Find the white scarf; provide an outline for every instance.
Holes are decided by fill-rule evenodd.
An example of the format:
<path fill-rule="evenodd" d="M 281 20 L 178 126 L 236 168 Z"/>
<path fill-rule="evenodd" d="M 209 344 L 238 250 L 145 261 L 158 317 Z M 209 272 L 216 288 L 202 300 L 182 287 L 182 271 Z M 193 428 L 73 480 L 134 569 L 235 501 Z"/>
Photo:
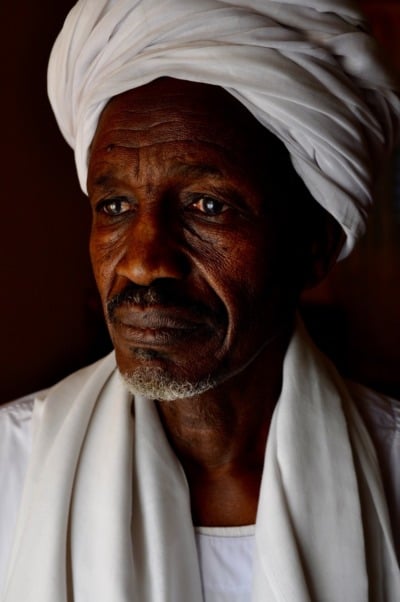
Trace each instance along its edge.
<path fill-rule="evenodd" d="M 202 595 L 188 489 L 183 470 L 169 446 L 153 402 L 136 397 L 131 418 L 131 399 L 119 380 L 113 354 L 55 386 L 46 399 L 35 402 L 33 448 L 3 602 L 201 602 Z M 256 525 L 256 551 L 253 602 L 399 602 L 400 580 L 377 459 L 370 440 L 345 387 L 332 366 L 313 348 L 303 332 L 295 333 L 285 358 L 283 386 L 270 429 Z"/>

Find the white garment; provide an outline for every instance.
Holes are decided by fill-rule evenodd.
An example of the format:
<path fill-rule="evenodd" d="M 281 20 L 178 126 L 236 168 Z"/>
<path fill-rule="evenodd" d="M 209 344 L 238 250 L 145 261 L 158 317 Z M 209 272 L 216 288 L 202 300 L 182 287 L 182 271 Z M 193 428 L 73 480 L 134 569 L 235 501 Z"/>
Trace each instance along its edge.
<path fill-rule="evenodd" d="M 28 458 L 31 450 L 31 434 L 33 403 L 33 397 L 28 397 L 0 407 L 0 546 L 0 594 L 2 590 L 5 578 L 5 573 L 13 538 L 14 532 L 26 471 Z"/>
<path fill-rule="evenodd" d="M 31 429 L 34 396 L 30 396 L 0 407 L 0 498 L 0 593 L 3 588 L 5 573 L 13 536 L 31 444 Z M 204 602 L 218 602 L 218 597 L 224 597 L 231 602 L 234 590 L 237 596 L 242 595 L 244 600 L 251 600 L 249 585 L 249 578 L 254 565 L 248 561 L 254 550 L 254 528 L 221 529 L 196 529 L 196 537 L 204 598 Z M 400 474 L 398 468 L 400 464 L 400 403 L 358 385 L 352 384 L 352 394 L 367 423 L 377 448 L 381 463 L 385 484 L 391 499 L 393 532 L 397 539 L 398 550 L 400 550 Z M 237 576 L 233 584 L 227 574 Z M 232 558 L 232 547 L 236 547 Z"/>
<path fill-rule="evenodd" d="M 143 399 L 134 400 L 135 421 L 130 421 L 130 400 L 115 372 L 113 355 L 87 369 L 79 372 L 54 388 L 45 400 L 35 401 L 32 451 L 20 513 L 7 593 L 1 598 L 5 602 L 103 601 L 176 602 L 201 601 L 201 585 L 187 486 L 182 469 L 169 448 L 153 404 Z M 256 528 L 256 550 L 253 601 L 311 601 L 394 602 L 400 598 L 399 577 L 381 481 L 373 446 L 341 380 L 330 365 L 312 347 L 302 334 L 294 335 L 284 362 L 283 390 L 273 418 L 267 447 Z M 133 547 L 129 526 L 132 520 Z M 131 476 L 134 483 L 132 498 Z"/>
<path fill-rule="evenodd" d="M 75 152 L 75 159 L 82 189 L 86 191 L 88 151 L 102 110 L 111 97 L 164 76 L 222 86 L 235 97 L 267 128 L 277 135 L 287 147 L 295 167 L 316 200 L 339 221 L 348 237 L 342 256 L 350 251 L 356 238 L 364 231 L 366 216 L 372 200 L 376 175 L 396 137 L 400 115 L 400 101 L 394 90 L 397 83 L 381 63 L 380 54 L 368 33 L 364 18 L 350 0 L 162 0 L 79 0 L 68 16 L 52 51 L 48 74 L 49 97 L 62 133 Z"/>
<path fill-rule="evenodd" d="M 220 528 L 196 528 L 196 540 L 198 552 L 204 602 L 251 602 L 252 596 L 252 587 L 255 541 L 255 525 L 242 527 Z"/>

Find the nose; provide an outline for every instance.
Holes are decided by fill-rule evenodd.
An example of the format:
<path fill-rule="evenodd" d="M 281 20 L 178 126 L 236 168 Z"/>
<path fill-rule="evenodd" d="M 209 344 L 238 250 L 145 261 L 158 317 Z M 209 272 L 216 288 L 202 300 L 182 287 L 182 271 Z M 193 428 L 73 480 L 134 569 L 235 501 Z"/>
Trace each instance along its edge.
<path fill-rule="evenodd" d="M 178 232 L 174 232 L 167 219 L 148 215 L 138 216 L 125 235 L 124 253 L 119 262 L 117 269 L 118 274 L 141 286 L 148 286 L 158 279 L 183 279 L 189 271 L 189 262 L 178 240 L 179 236 Z"/>

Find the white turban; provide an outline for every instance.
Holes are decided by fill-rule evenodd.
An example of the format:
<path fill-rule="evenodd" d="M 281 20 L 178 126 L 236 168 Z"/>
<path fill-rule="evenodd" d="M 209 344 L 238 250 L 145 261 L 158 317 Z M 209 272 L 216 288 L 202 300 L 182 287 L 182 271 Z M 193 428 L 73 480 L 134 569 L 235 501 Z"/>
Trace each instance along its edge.
<path fill-rule="evenodd" d="M 295 168 L 316 200 L 341 224 L 348 237 L 341 256 L 346 255 L 365 228 L 367 212 L 372 200 L 374 182 L 380 166 L 394 143 L 400 115 L 400 101 L 395 92 L 395 81 L 380 62 L 379 53 L 372 38 L 366 33 L 364 20 L 351 1 L 343 0 L 159 0 L 79 0 L 69 14 L 51 53 L 48 76 L 49 96 L 61 131 L 74 150 L 81 187 L 86 192 L 88 151 L 102 110 L 111 97 L 164 76 L 222 86 L 245 106 L 267 128 L 277 135 L 287 147 Z"/>

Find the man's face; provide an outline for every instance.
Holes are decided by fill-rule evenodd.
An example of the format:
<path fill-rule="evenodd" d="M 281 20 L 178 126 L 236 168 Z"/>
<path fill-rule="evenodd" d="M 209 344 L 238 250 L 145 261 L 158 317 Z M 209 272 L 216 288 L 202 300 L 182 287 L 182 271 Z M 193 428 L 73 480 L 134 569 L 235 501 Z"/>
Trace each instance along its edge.
<path fill-rule="evenodd" d="M 218 87 L 166 79 L 162 79 L 114 98 L 103 112 L 91 149 L 88 178 L 88 189 L 93 212 L 91 255 L 96 279 L 121 373 L 129 380 L 134 390 L 161 399 L 184 397 L 204 391 L 247 368 L 272 339 L 278 336 L 291 320 L 295 296 L 293 282 L 296 261 L 290 261 L 288 250 L 294 248 L 286 203 L 278 198 L 274 142 L 239 103 Z"/>

